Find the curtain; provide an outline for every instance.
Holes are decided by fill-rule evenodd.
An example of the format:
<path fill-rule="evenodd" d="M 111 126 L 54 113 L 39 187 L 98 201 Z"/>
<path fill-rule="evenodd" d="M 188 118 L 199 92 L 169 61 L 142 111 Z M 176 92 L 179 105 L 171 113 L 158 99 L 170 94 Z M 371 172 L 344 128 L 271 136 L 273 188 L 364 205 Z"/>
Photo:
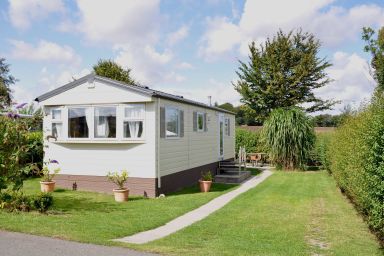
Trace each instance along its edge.
<path fill-rule="evenodd" d="M 106 137 L 106 139 L 109 135 L 109 128 L 108 117 L 103 115 L 102 114 L 100 110 L 101 109 L 95 109 L 96 111 L 95 115 L 97 119 L 96 120 L 96 137 Z M 87 118 L 87 124 L 88 122 L 88 116 Z"/>
<path fill-rule="evenodd" d="M 131 138 L 139 138 L 139 134 L 140 124 L 142 122 L 138 121 L 129 121 L 128 123 L 129 127 L 129 131 L 130 131 Z M 141 138 L 141 135 L 140 136 Z"/>

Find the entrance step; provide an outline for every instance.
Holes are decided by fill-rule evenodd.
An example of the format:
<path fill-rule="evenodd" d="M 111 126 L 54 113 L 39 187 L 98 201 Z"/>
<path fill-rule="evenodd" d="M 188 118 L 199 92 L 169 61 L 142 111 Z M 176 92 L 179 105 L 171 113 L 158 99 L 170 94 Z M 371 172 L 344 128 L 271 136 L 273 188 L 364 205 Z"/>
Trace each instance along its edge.
<path fill-rule="evenodd" d="M 220 174 L 216 175 L 214 179 L 215 183 L 237 184 L 240 184 L 251 176 L 251 172 L 249 171 L 241 171 L 240 173 L 237 171 L 227 171 Z"/>

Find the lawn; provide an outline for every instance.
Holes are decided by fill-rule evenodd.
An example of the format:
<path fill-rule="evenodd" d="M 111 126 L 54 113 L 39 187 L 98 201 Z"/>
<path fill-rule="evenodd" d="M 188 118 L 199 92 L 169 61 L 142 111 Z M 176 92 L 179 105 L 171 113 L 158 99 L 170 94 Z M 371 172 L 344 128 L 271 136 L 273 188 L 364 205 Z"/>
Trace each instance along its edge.
<path fill-rule="evenodd" d="M 233 185 L 214 184 L 210 193 L 198 193 L 198 187 L 196 186 L 189 188 L 164 198 L 154 199 L 147 199 L 140 197 L 131 197 L 129 202 L 125 203 L 118 203 L 114 202 L 113 196 L 99 193 L 86 192 L 63 190 L 57 190 L 53 193 L 54 199 L 54 205 L 52 210 L 46 215 L 35 212 L 25 213 L 11 213 L 4 211 L 0 211 L 0 229 L 22 232 L 85 242 L 100 244 L 112 244 L 111 239 L 125 236 L 160 226 L 180 215 L 198 207 L 234 187 Z M 32 194 L 39 192 L 39 179 L 31 179 L 26 182 L 24 186 L 25 193 Z"/>
<path fill-rule="evenodd" d="M 235 199 L 223 208 L 207 218 L 168 237 L 143 245 L 124 245 L 133 248 L 173 255 L 383 255 L 383 251 L 379 249 L 379 244 L 375 237 L 370 233 L 366 225 L 350 203 L 338 190 L 333 179 L 325 172 L 276 172 L 260 185 Z"/>

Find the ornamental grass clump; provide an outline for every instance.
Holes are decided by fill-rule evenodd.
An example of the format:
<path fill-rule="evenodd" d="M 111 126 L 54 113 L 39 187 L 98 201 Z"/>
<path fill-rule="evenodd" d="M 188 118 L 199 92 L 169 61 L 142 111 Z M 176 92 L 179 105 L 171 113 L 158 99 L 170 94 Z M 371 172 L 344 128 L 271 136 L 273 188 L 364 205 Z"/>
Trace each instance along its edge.
<path fill-rule="evenodd" d="M 315 136 L 313 124 L 303 111 L 298 108 L 282 108 L 272 111 L 269 117 L 264 124 L 264 127 L 262 133 L 262 137 L 268 151 L 270 160 L 279 167 L 283 168 L 286 170 L 303 169 L 309 157 L 315 141 Z"/>

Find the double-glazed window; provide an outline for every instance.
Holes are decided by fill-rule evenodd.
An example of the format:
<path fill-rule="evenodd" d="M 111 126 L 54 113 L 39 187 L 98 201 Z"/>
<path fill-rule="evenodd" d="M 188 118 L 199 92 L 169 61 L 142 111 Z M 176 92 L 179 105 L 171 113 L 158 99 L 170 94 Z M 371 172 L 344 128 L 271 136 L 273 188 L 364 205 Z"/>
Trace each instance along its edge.
<path fill-rule="evenodd" d="M 86 139 L 93 140 L 142 140 L 144 137 L 145 115 L 145 104 L 125 104 L 123 105 L 117 105 L 113 106 L 109 105 L 93 106 L 63 107 L 51 109 L 50 128 L 52 136 L 61 140 L 69 139 L 70 140 L 82 140 Z"/>
<path fill-rule="evenodd" d="M 230 118 L 225 118 L 225 135 L 230 136 Z"/>
<path fill-rule="evenodd" d="M 167 107 L 165 111 L 166 134 L 166 137 L 170 138 L 171 137 L 179 137 L 180 133 L 180 113 L 178 109 L 173 107 Z"/>
<path fill-rule="evenodd" d="M 193 131 L 198 132 L 206 132 L 207 130 L 207 114 L 202 112 L 193 112 Z"/>
<path fill-rule="evenodd" d="M 123 133 L 123 138 L 139 139 L 143 137 L 144 123 L 144 116 L 145 112 L 143 104 L 132 104 L 124 107 Z"/>
<path fill-rule="evenodd" d="M 51 135 L 58 139 L 62 137 L 63 126 L 62 117 L 62 109 L 52 109 L 51 114 Z"/>

